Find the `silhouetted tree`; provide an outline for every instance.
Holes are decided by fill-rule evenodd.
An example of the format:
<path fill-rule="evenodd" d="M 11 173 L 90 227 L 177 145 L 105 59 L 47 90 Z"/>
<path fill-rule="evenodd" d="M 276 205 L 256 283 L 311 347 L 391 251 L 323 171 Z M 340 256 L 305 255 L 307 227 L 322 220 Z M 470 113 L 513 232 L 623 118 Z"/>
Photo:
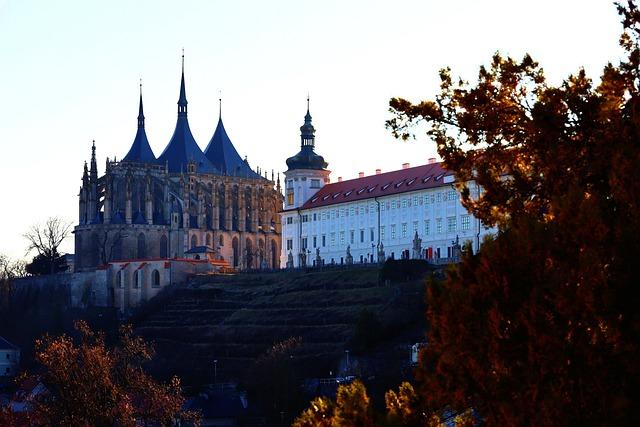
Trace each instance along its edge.
<path fill-rule="evenodd" d="M 71 231 L 71 223 L 66 222 L 58 217 L 49 217 L 44 224 L 38 224 L 34 225 L 23 235 L 29 243 L 27 250 L 28 252 L 34 250 L 45 259 L 49 261 L 50 269 L 50 273 L 54 273 L 56 268 L 56 261 L 59 255 L 58 248 L 67 237 Z"/>
<path fill-rule="evenodd" d="M 64 257 L 60 256 L 57 253 L 53 255 L 54 257 L 53 271 L 51 265 L 51 261 L 48 257 L 39 254 L 34 257 L 30 263 L 26 264 L 25 269 L 28 274 L 36 276 L 42 275 L 46 275 L 60 272 L 64 271 L 66 268 Z"/>
<path fill-rule="evenodd" d="M 558 86 L 549 85 L 539 65 L 527 55 L 521 61 L 495 54 L 489 67 L 480 67 L 477 84 L 454 80 L 449 69 L 441 70 L 441 93 L 433 100 L 414 104 L 402 99 L 392 99 L 390 104 L 395 116 L 387 123 L 397 136 L 408 139 L 416 122 L 425 121 L 447 168 L 455 170 L 464 205 L 486 225 L 498 225 L 501 232 L 476 255 L 466 254 L 461 265 L 449 275 L 444 284 L 432 283 L 428 289 L 429 344 L 421 360 L 421 393 L 431 410 L 449 405 L 460 411 L 475 407 L 489 425 L 637 425 L 640 421 L 636 406 L 640 374 L 636 356 L 640 353 L 640 295 L 635 264 L 640 256 L 640 87 L 640 13 L 634 0 L 618 6 L 624 29 L 621 44 L 629 56 L 622 63 L 605 67 L 599 83 L 594 84 L 581 69 Z M 478 198 L 475 183 L 483 190 Z"/>

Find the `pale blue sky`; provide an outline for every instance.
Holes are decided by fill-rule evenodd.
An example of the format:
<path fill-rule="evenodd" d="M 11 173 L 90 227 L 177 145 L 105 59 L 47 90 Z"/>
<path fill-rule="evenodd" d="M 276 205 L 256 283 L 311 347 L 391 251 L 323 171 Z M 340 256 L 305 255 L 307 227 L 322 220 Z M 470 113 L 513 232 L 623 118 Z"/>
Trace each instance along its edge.
<path fill-rule="evenodd" d="M 395 141 L 384 127 L 390 96 L 404 96 L 416 101 L 436 94 L 439 68 L 450 65 L 456 74 L 473 80 L 480 64 L 487 63 L 496 50 L 519 57 L 527 51 L 542 64 L 553 83 L 582 66 L 596 79 L 607 60 L 615 60 L 621 54 L 616 42 L 621 28 L 611 0 L 540 0 L 358 1 L 50 1 L 0 0 L 0 235 L 0 252 L 15 258 L 24 256 L 26 244 L 20 235 L 32 224 L 55 214 L 77 223 L 77 196 L 84 160 L 89 159 L 91 140 L 96 139 L 100 174 L 104 172 L 104 158 L 124 157 L 135 135 L 139 77 L 143 82 L 147 134 L 156 157 L 162 152 L 172 133 L 176 118 L 181 48 L 185 48 L 187 92 L 191 129 L 203 150 L 215 129 L 218 111 L 218 91 L 222 91 L 224 124 L 238 151 L 254 166 L 284 172 L 286 158 L 297 152 L 306 96 L 310 91 L 317 150 L 329 163 L 333 179 L 356 177 L 360 170 L 370 175 L 377 167 L 386 171 L 400 168 L 403 162 L 422 163 L 435 155 L 435 146 L 424 138 L 408 144 Z M 62 248 L 73 251 L 72 238 Z"/>

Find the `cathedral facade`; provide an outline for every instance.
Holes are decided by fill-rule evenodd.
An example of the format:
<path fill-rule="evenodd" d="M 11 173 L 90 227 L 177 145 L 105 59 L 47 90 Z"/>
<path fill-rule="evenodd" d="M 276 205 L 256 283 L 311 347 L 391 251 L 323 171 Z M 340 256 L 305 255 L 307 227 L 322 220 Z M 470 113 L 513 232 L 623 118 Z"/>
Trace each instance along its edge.
<path fill-rule="evenodd" d="M 176 127 L 172 137 L 161 155 L 156 158 L 147 140 L 141 92 L 140 97 L 137 133 L 128 153 L 119 161 L 107 159 L 104 174 L 99 176 L 94 143 L 89 167 L 86 162 L 79 194 L 79 221 L 74 230 L 75 240 L 75 271 L 91 271 L 113 262 L 136 260 L 184 259 L 186 252 L 202 247 L 237 269 L 278 268 L 281 248 L 280 223 L 279 213 L 283 202 L 278 178 L 252 170 L 246 159 L 242 159 L 231 142 L 220 116 L 214 133 L 205 150 L 201 150 L 189 128 L 183 63 Z"/>

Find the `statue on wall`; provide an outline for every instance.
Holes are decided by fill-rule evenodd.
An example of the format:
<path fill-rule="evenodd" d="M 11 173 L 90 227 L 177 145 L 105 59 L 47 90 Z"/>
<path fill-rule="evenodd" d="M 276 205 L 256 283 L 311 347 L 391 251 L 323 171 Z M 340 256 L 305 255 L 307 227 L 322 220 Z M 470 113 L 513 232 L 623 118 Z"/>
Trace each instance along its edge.
<path fill-rule="evenodd" d="M 382 242 L 381 241 L 378 250 L 378 263 L 383 263 L 386 259 L 385 260 L 385 255 L 384 246 Z"/>
<path fill-rule="evenodd" d="M 422 245 L 422 240 L 418 235 L 417 231 L 416 230 L 415 235 L 413 241 L 413 248 L 412 259 L 418 259 L 422 258 L 422 248 L 421 243 Z"/>
<path fill-rule="evenodd" d="M 348 245 L 346 251 L 346 264 L 348 265 L 352 265 L 353 263 L 353 257 L 350 250 L 350 245 Z"/>
<path fill-rule="evenodd" d="M 287 268 L 293 268 L 294 266 L 293 256 L 290 250 L 288 254 L 288 259 L 286 265 Z"/>

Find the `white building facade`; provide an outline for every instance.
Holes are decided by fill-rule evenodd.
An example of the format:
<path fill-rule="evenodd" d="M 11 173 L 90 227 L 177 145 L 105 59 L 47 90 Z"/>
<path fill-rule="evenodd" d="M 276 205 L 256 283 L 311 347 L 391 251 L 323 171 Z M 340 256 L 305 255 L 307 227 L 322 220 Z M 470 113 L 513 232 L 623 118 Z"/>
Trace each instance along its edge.
<path fill-rule="evenodd" d="M 484 235 L 496 231 L 484 227 L 461 205 L 459 193 L 454 186 L 454 174 L 432 159 L 426 164 L 415 167 L 404 164 L 402 169 L 385 173 L 377 170 L 375 175 L 365 176 L 360 172 L 359 178 L 331 183 L 324 159 L 313 151 L 315 146 L 310 116 L 308 111 L 302 131 L 302 148 L 300 153 L 287 160 L 288 170 L 285 174 L 285 205 L 282 214 L 282 248 L 280 260 L 281 267 L 297 267 L 321 265 L 381 262 L 389 258 L 404 258 L 425 259 L 440 263 L 456 258 L 460 247 L 468 243 L 477 252 Z M 470 183 L 472 194 L 479 191 Z"/>

